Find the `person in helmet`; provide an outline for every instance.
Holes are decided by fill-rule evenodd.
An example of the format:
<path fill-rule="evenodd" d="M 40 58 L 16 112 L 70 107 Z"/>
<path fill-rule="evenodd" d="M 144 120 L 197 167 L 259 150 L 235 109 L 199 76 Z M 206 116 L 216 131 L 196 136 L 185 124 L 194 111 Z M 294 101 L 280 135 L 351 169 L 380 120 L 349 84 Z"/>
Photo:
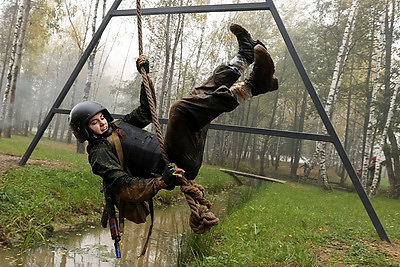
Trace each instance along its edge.
<path fill-rule="evenodd" d="M 202 85 L 193 89 L 187 96 L 175 102 L 171 107 L 164 142 L 165 149 L 169 159 L 174 165 L 165 167 L 157 151 L 143 161 L 140 154 L 150 154 L 146 152 L 138 153 L 138 146 L 130 145 L 137 148 L 131 150 L 134 155 L 130 155 L 124 151 L 126 168 L 122 168 L 116 151 L 107 139 L 113 131 L 118 131 L 123 149 L 129 145 L 127 140 L 141 139 L 142 132 L 133 129 L 128 129 L 128 124 L 140 128 L 147 126 L 151 121 L 151 116 L 143 84 L 141 85 L 140 105 L 120 120 L 123 130 L 111 122 L 114 120 L 108 110 L 98 103 L 89 101 L 78 104 L 71 111 L 69 119 L 72 132 L 80 142 L 88 141 L 87 151 L 90 164 L 94 173 L 102 177 L 105 185 L 110 188 L 117 198 L 126 201 L 140 202 L 152 198 L 160 189 L 169 189 L 178 184 L 183 175 L 188 179 L 195 179 L 201 166 L 206 136 L 210 122 L 224 112 L 229 112 L 235 109 L 238 105 L 251 97 L 278 89 L 278 81 L 274 74 L 275 70 L 273 61 L 262 42 L 253 39 L 246 29 L 236 24 L 231 24 L 230 31 L 236 36 L 239 47 L 239 52 L 229 63 L 218 66 L 207 81 Z M 150 82 L 149 64 L 144 55 L 140 55 L 136 62 L 138 68 L 144 66 Z M 243 81 L 237 81 L 246 68 L 254 63 L 253 69 L 249 77 Z M 147 163 L 157 161 L 152 165 Z"/>

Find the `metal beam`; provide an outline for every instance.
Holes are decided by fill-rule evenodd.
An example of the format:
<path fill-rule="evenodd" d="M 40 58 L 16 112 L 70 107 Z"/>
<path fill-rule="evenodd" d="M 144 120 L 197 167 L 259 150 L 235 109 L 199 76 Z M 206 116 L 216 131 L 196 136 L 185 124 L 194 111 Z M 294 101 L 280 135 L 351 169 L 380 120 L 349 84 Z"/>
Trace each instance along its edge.
<path fill-rule="evenodd" d="M 276 136 L 290 138 L 308 140 L 329 142 L 333 142 L 332 138 L 328 135 L 309 133 L 291 131 L 277 130 L 273 129 L 259 128 L 244 126 L 231 125 L 221 124 L 217 124 L 211 123 L 209 129 L 220 130 L 234 132 L 239 132 L 260 135 Z M 55 109 L 53 112 L 63 114 L 69 114 L 71 110 L 67 109 Z M 125 115 L 119 114 L 112 114 L 113 118 L 118 119 L 123 117 Z M 167 124 L 169 119 L 164 118 L 159 119 L 161 124 Z"/>
<path fill-rule="evenodd" d="M 269 10 L 269 4 L 266 2 L 260 2 L 256 3 L 252 3 L 232 4 L 210 5 L 188 6 L 170 7 L 148 8 L 142 10 L 142 15 L 156 15 L 171 14 L 194 13 L 233 12 L 244 11 L 248 11 Z M 136 9 L 127 9 L 125 10 L 116 10 L 112 12 L 112 16 L 136 16 L 137 12 Z"/>

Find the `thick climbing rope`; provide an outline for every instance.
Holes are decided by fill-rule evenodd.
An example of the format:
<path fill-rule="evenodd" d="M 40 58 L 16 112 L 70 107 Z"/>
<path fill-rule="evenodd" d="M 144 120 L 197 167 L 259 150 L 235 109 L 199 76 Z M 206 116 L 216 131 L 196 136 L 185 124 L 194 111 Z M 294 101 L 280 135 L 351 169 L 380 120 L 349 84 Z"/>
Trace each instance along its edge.
<path fill-rule="evenodd" d="M 191 210 L 191 213 L 189 221 L 191 228 L 195 233 L 200 234 L 207 232 L 214 226 L 218 224 L 219 220 L 209 209 L 211 206 L 211 202 L 204 198 L 204 188 L 200 185 L 196 184 L 194 181 L 183 178 L 182 181 L 181 190 L 184 194 L 187 202 Z M 148 100 L 150 108 L 152 119 L 156 132 L 162 156 L 167 164 L 169 161 L 164 146 L 164 140 L 159 121 L 156 108 L 155 90 L 153 84 L 149 81 L 143 66 L 140 71 Z M 143 54 L 142 24 L 142 17 L 140 0 L 137 0 L 137 18 L 139 50 L 139 55 Z"/>

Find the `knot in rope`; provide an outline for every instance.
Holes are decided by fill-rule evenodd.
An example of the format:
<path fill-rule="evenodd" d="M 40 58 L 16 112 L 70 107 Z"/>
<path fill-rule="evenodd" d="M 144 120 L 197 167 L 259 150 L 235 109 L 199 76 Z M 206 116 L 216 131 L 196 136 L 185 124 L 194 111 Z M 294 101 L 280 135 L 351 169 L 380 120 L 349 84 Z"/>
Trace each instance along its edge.
<path fill-rule="evenodd" d="M 193 181 L 189 181 L 184 178 L 184 185 L 181 185 L 181 190 L 184 194 L 187 202 L 191 210 L 191 213 L 189 221 L 191 229 L 197 234 L 202 234 L 208 232 L 211 228 L 219 223 L 219 219 L 209 210 L 212 204 L 209 200 L 205 199 L 204 194 L 204 188 L 198 184 Z"/>

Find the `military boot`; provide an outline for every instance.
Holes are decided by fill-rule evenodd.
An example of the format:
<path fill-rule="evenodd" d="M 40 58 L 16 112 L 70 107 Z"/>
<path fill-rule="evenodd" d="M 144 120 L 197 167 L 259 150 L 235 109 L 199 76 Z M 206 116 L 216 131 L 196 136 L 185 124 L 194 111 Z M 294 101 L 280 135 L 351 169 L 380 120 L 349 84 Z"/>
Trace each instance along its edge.
<path fill-rule="evenodd" d="M 256 96 L 267 92 L 274 91 L 278 89 L 278 79 L 274 76 L 275 68 L 274 63 L 270 55 L 267 51 L 266 48 L 259 44 L 254 47 L 254 56 L 255 60 L 253 68 L 249 78 L 245 80 L 245 83 L 249 85 L 251 89 L 252 96 Z"/>
<path fill-rule="evenodd" d="M 260 41 L 256 40 L 253 39 L 248 31 L 241 26 L 237 24 L 231 24 L 230 26 L 230 30 L 236 37 L 238 42 L 239 48 L 239 50 L 238 55 L 242 57 L 247 63 L 249 65 L 253 63 L 254 61 L 254 55 L 253 51 L 254 47 L 258 44 L 260 44 L 265 47 Z"/>

